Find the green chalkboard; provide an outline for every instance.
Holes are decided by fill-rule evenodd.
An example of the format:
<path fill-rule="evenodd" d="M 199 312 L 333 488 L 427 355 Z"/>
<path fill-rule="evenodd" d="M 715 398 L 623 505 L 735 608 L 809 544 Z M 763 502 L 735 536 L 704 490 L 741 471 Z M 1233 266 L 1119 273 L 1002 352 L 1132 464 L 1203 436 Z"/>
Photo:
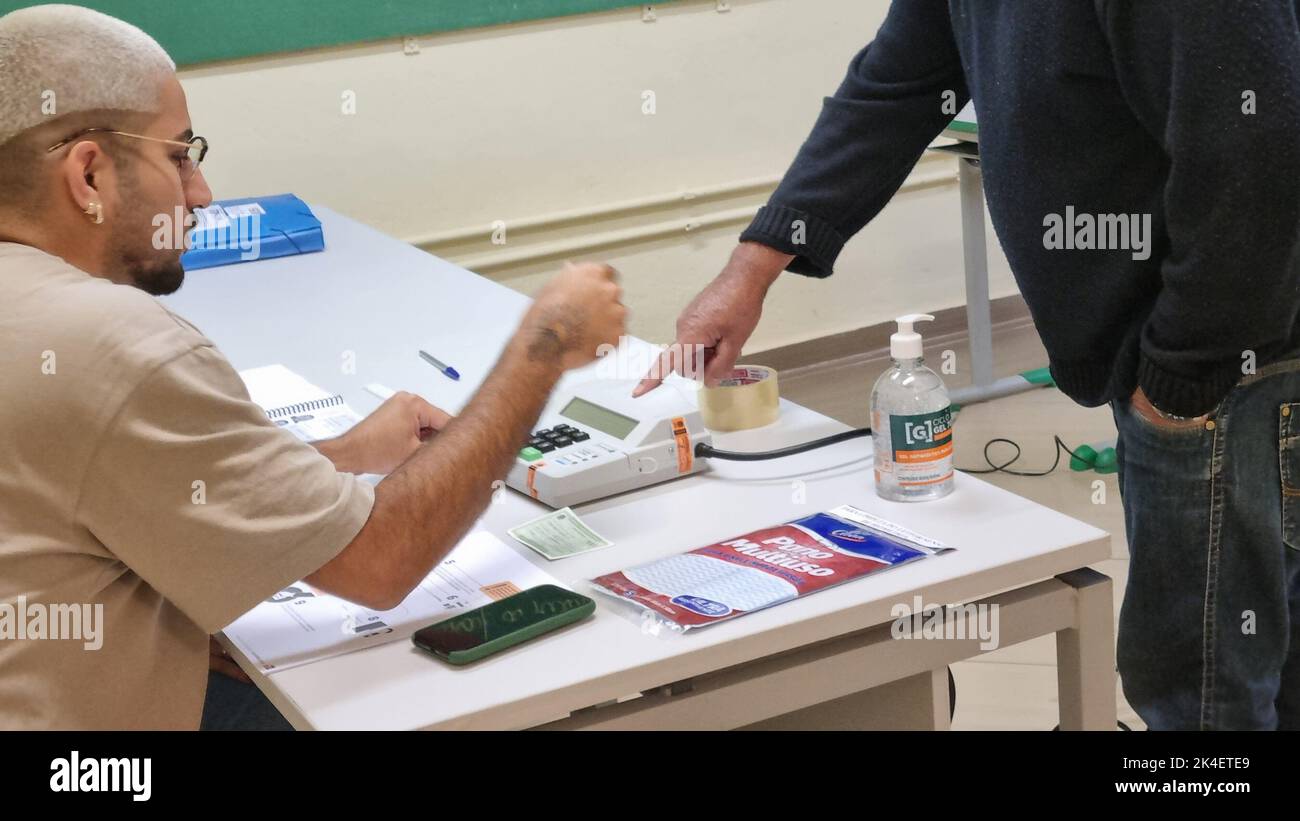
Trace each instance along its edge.
<path fill-rule="evenodd" d="M 137 25 L 158 39 L 180 66 L 330 46 L 579 14 L 642 5 L 624 0 L 62 0 L 102 11 Z M 0 14 L 39 3 L 28 0 L 0 0 Z"/>

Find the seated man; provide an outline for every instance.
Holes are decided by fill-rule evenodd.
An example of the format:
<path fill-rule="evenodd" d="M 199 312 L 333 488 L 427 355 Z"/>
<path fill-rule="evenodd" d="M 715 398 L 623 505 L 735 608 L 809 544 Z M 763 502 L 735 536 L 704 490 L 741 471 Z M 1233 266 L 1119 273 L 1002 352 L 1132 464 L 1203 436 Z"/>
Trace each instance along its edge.
<path fill-rule="evenodd" d="M 311 447 L 269 423 L 227 360 L 202 333 L 154 299 L 181 286 L 180 251 L 155 248 L 153 217 L 206 206 L 212 196 L 198 167 L 206 143 L 193 134 L 184 94 L 167 53 L 145 33 L 111 17 L 72 6 L 41 6 L 0 17 L 0 494 L 0 606 L 0 692 L 0 728 L 198 728 L 209 667 L 209 636 L 297 578 L 374 610 L 395 607 L 468 531 L 489 501 L 563 371 L 592 361 L 600 344 L 615 344 L 627 315 L 611 269 L 595 265 L 568 267 L 542 291 L 480 390 L 455 420 L 412 395 L 396 396 L 341 439 Z M 84 605 L 103 609 L 95 640 L 47 638 L 14 629 L 16 608 L 70 616 Z M 375 488 L 350 474 L 388 473 Z M 194 482 L 204 481 L 207 498 L 195 503 Z"/>

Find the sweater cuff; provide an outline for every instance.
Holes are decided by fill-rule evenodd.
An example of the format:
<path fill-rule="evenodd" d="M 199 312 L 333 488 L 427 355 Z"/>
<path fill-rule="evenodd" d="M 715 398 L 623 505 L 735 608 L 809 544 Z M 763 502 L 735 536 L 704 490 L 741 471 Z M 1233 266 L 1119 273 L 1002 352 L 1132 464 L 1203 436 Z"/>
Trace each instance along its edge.
<path fill-rule="evenodd" d="M 741 235 L 740 242 L 756 242 L 796 257 L 787 269 L 795 273 L 822 278 L 830 276 L 833 271 L 834 264 L 846 241 L 832 225 L 817 217 L 792 208 L 770 204 L 761 208 L 750 225 Z"/>
<path fill-rule="evenodd" d="M 1243 377 L 1236 362 L 1224 370 L 1214 374 L 1208 379 L 1191 379 L 1165 370 L 1143 353 L 1139 357 L 1137 381 L 1146 397 L 1155 408 L 1166 413 L 1183 417 L 1196 417 L 1210 412 L 1216 408 L 1228 392 Z"/>

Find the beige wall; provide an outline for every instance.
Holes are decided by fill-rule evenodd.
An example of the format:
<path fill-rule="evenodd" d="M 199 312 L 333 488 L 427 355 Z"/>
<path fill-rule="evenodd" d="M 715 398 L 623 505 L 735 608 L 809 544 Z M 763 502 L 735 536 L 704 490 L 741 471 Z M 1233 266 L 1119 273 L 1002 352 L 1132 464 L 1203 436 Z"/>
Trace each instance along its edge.
<path fill-rule="evenodd" d="M 871 38 L 888 5 L 886 0 L 730 0 L 730 11 L 719 14 L 715 0 L 688 0 L 656 9 L 658 20 L 647 24 L 638 9 L 418 38 L 419 54 L 407 55 L 398 41 L 201 67 L 182 72 L 196 126 L 215 146 L 205 172 L 219 197 L 295 192 L 529 293 L 566 257 L 608 259 L 624 273 L 636 335 L 668 342 L 678 310 L 722 266 L 742 227 L 784 170 L 855 52 Z M 962 305 L 959 209 L 953 160 L 937 156 L 922 161 L 905 191 L 845 252 L 837 276 L 824 283 L 784 277 L 748 350 L 759 350 L 883 322 L 900 313 Z M 994 298 L 1016 291 L 991 237 Z M 505 245 L 491 243 L 492 226 L 504 222 Z M 655 114 L 643 113 L 646 91 L 654 92 Z"/>

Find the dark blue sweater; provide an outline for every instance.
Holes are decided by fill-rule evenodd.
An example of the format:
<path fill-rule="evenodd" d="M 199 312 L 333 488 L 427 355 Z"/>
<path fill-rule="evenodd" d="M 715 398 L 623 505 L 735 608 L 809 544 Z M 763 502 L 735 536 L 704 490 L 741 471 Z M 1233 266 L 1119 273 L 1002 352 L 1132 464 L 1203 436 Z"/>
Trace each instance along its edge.
<path fill-rule="evenodd" d="M 895 0 L 874 42 L 858 54 L 776 193 L 742 237 L 798 256 L 790 271 L 827 277 L 843 245 L 886 205 L 924 150 L 952 118 L 951 100 L 975 99 L 987 200 L 995 228 L 1050 356 L 1053 375 L 1061 389 L 1083 405 L 1097 405 L 1141 387 L 1158 409 L 1188 417 L 1212 410 L 1253 361 L 1257 368 L 1300 348 L 1300 39 L 1296 0 Z M 1097 250 L 1052 240 L 1048 227 L 1072 213 L 1150 215 L 1150 258 L 1128 248 Z M 802 220 L 803 238 L 791 229 Z"/>

